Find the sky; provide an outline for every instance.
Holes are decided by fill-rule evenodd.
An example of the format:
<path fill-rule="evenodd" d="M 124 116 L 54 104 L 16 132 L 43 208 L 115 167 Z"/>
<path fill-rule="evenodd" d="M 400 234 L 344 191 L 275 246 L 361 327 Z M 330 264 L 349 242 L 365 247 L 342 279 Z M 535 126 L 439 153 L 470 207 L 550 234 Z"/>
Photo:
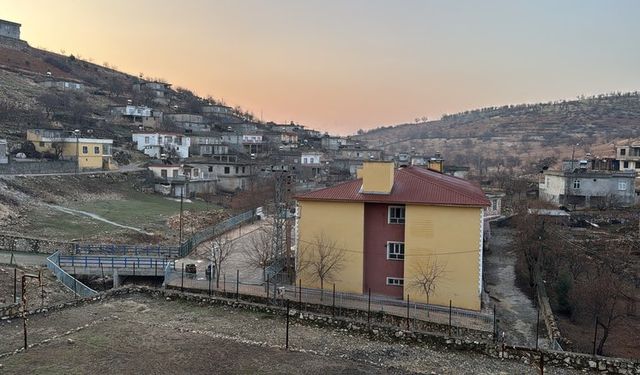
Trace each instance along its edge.
<path fill-rule="evenodd" d="M 267 121 L 295 122 L 332 133 L 351 134 L 360 129 L 410 122 L 420 116 L 438 120 L 442 114 L 489 106 L 554 100 L 615 91 L 634 91 L 640 88 L 640 30 L 637 26 L 640 2 L 635 0 L 535 0 L 384 1 L 372 0 L 181 0 L 0 0 L 0 19 L 22 23 L 22 38 L 33 46 L 93 59 L 98 64 L 106 63 L 128 73 L 164 79 L 176 86 L 187 88 L 202 96 L 210 95 L 233 106 L 239 105 Z"/>

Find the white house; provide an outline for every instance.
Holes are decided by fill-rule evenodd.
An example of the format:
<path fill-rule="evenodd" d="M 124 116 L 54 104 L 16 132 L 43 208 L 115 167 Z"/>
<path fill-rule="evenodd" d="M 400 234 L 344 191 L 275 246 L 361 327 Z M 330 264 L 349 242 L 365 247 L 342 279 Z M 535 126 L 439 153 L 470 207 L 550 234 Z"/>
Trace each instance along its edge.
<path fill-rule="evenodd" d="M 142 151 L 147 155 L 154 158 L 160 158 L 161 154 L 165 153 L 171 150 L 175 150 L 179 158 L 183 159 L 189 157 L 190 138 L 177 133 L 144 132 L 132 134 L 132 140 L 137 144 L 137 150 Z"/>
<path fill-rule="evenodd" d="M 301 155 L 301 164 L 304 165 L 319 165 L 321 162 L 321 158 L 323 154 L 318 152 L 302 152 Z"/>

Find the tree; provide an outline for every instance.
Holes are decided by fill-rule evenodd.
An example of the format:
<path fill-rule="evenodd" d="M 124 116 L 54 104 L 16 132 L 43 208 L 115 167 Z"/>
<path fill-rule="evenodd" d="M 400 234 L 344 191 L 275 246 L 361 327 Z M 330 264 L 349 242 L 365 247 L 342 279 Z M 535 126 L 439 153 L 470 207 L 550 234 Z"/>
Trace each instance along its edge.
<path fill-rule="evenodd" d="M 53 142 L 52 144 L 52 148 L 54 152 L 55 161 L 56 160 L 60 160 L 61 157 L 63 153 L 64 143 L 60 142 Z"/>
<path fill-rule="evenodd" d="M 321 292 L 320 300 L 323 301 L 324 287 L 325 281 L 334 281 L 339 271 L 343 268 L 345 259 L 345 254 L 344 250 L 337 247 L 336 241 L 326 236 L 325 232 L 322 232 L 315 236 L 312 241 L 303 244 L 302 250 L 299 261 L 299 271 L 305 271 L 309 273 L 312 281 L 319 281 Z"/>
<path fill-rule="evenodd" d="M 263 278 L 266 282 L 266 268 L 270 265 L 274 258 L 273 243 L 273 223 L 268 223 L 261 227 L 251 238 L 251 240 L 244 254 L 246 262 L 249 266 L 262 269 Z"/>
<path fill-rule="evenodd" d="M 216 276 L 216 288 L 219 288 L 220 275 L 222 270 L 222 268 L 228 258 L 234 253 L 235 249 L 235 244 L 233 240 L 226 235 L 222 235 L 213 239 L 211 243 L 211 252 L 209 260 L 210 260 L 214 267 Z"/>
<path fill-rule="evenodd" d="M 415 288 L 425 295 L 427 299 L 427 304 L 429 304 L 430 296 L 434 293 L 437 288 L 437 286 L 445 274 L 446 264 L 440 263 L 434 258 L 428 258 L 428 261 L 419 261 L 413 266 L 415 276 L 411 282 L 411 287 Z"/>

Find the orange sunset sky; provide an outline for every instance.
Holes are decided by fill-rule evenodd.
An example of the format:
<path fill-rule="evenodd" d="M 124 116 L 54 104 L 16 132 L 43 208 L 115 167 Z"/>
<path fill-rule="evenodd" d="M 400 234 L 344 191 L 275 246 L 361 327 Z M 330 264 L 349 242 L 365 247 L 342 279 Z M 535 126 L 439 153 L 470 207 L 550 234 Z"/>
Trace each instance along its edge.
<path fill-rule="evenodd" d="M 350 134 L 358 129 L 410 122 L 416 117 L 438 118 L 443 114 L 485 106 L 542 101 L 615 91 L 635 91 L 640 85 L 640 32 L 636 25 L 640 9 L 639 1 L 421 1 L 329 0 L 321 1 L 279 0 L 271 1 L 55 0 L 0 0 L 0 18 L 22 23 L 22 38 L 35 47 L 87 57 L 100 64 L 107 62 L 126 72 L 164 79 L 175 85 L 249 109 L 264 120 L 293 121 L 333 133 Z"/>

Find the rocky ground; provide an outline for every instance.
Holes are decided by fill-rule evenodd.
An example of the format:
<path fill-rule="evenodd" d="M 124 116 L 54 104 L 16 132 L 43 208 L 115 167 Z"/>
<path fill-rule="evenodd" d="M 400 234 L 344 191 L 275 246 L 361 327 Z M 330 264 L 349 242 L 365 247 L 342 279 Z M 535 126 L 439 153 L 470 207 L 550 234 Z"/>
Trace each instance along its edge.
<path fill-rule="evenodd" d="M 37 275 L 42 271 L 42 287 L 37 279 L 27 279 L 27 293 L 29 305 L 34 308 L 53 304 L 74 299 L 74 294 L 57 281 L 54 275 L 43 266 L 23 265 L 19 266 L 4 264 L 0 264 L 0 307 L 13 303 L 14 283 L 14 268 L 17 268 L 17 295 L 19 300 L 22 294 L 21 287 L 21 278 L 23 274 Z"/>
<path fill-rule="evenodd" d="M 9 373 L 141 373 L 285 373 L 314 374 L 390 373 L 465 374 L 534 374 L 539 371 L 530 365 L 491 358 L 477 354 L 371 340 L 340 329 L 327 329 L 295 324 L 290 327 L 290 351 L 284 351 L 285 331 L 284 318 L 267 314 L 214 306 L 202 307 L 189 302 L 157 299 L 138 295 L 130 295 L 80 307 L 57 311 L 32 317 L 29 322 L 31 343 L 43 343 L 23 353 L 0 355 L 1 367 Z M 22 326 L 20 321 L 0 322 L 0 353 L 11 353 L 22 345 Z M 546 374 L 565 374 L 576 373 L 566 369 L 546 368 Z"/>

